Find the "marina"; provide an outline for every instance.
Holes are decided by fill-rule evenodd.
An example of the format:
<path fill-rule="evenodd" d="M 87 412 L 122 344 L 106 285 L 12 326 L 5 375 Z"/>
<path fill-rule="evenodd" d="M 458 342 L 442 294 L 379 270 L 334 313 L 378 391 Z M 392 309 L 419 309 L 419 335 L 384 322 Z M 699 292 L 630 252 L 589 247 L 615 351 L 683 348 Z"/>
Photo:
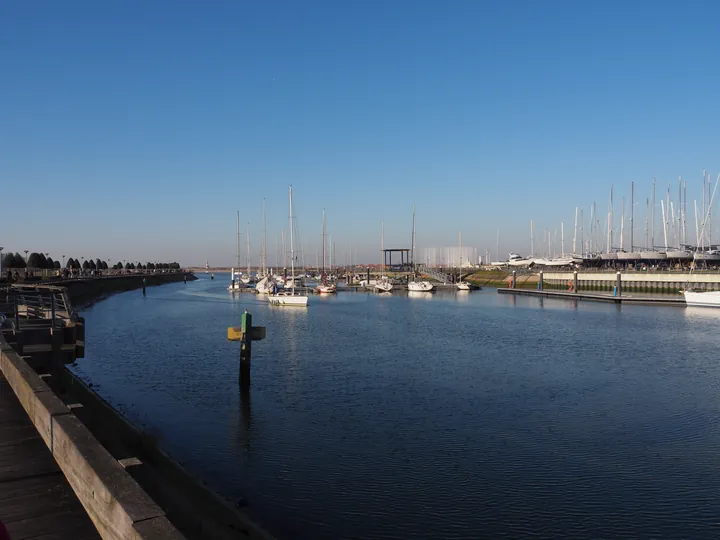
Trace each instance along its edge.
<path fill-rule="evenodd" d="M 202 277 L 199 281 L 154 289 L 147 297 L 131 294 L 113 296 L 82 313 L 97 334 L 74 371 L 137 424 L 154 433 L 162 447 L 229 500 L 246 499 L 248 513 L 278 538 L 334 540 L 350 529 L 359 537 L 374 539 L 499 537 L 584 538 L 714 538 L 713 518 L 720 510 L 714 494 L 720 486 L 713 464 L 720 453 L 720 439 L 711 427 L 720 420 L 716 387 L 720 378 L 712 353 L 719 322 L 717 311 L 700 308 L 664 309 L 628 302 L 619 310 L 611 304 L 550 297 L 499 294 L 494 290 L 381 295 L 370 292 L 315 296 L 308 310 L 277 308 L 250 295 L 231 295 L 225 290 L 224 277 L 211 281 Z M 253 346 L 252 382 L 246 389 L 238 385 L 238 346 L 225 340 L 226 327 L 237 325 L 245 309 L 267 330 L 266 338 Z M 182 347 L 152 321 L 161 321 L 185 334 Z M 107 324 L 131 313 L 128 325 Z M 428 349 L 428 342 L 442 343 L 442 351 Z M 543 511 L 552 497 L 553 512 Z M 143 343 L 141 353 L 130 342 Z M 698 471 L 698 455 L 705 465 Z"/>

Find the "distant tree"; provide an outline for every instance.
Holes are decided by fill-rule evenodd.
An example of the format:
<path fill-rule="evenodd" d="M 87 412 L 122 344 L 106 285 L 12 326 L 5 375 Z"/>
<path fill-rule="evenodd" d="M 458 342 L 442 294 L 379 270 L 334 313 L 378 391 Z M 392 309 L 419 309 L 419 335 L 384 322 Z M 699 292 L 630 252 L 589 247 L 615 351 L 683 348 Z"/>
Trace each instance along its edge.
<path fill-rule="evenodd" d="M 81 269 L 81 265 L 79 260 L 76 258 L 75 257 L 73 264 L 73 268 L 77 270 L 79 270 Z"/>
<path fill-rule="evenodd" d="M 26 262 L 24 258 L 19 254 L 21 253 L 16 252 L 14 256 L 14 259 L 15 263 L 14 268 L 26 268 Z"/>
<path fill-rule="evenodd" d="M 135 267 L 134 263 L 131 262 L 126 264 L 126 269 L 134 270 L 135 268 Z"/>
<path fill-rule="evenodd" d="M 101 258 L 100 260 L 98 257 L 95 261 L 95 268 L 99 270 L 102 270 L 103 267 Z"/>
<path fill-rule="evenodd" d="M 107 261 L 102 261 L 102 270 L 107 270 L 109 269 Z"/>
<path fill-rule="evenodd" d="M 91 258 L 88 263 L 88 268 L 91 270 L 96 270 L 97 268 L 96 264 Z"/>
<path fill-rule="evenodd" d="M 155 267 L 154 263 L 147 263 L 146 267 L 147 267 L 148 270 L 154 270 L 155 268 Z"/>
<path fill-rule="evenodd" d="M 170 264 L 170 267 L 173 269 L 180 269 L 180 267 L 179 263 L 175 262 L 174 262 Z"/>
<path fill-rule="evenodd" d="M 27 266 L 31 268 L 44 268 L 44 256 L 36 252 L 34 252 L 29 255 L 27 262 Z"/>
<path fill-rule="evenodd" d="M 123 262 L 118 262 L 116 265 L 117 268 L 119 269 L 123 269 L 124 267 L 122 263 Z"/>
<path fill-rule="evenodd" d="M 66 267 L 67 269 L 71 269 L 75 266 L 73 266 L 74 260 L 71 256 L 66 262 Z"/>
<path fill-rule="evenodd" d="M 42 253 L 40 253 L 40 264 L 41 264 L 40 268 L 44 269 L 48 268 L 47 260 L 46 256 Z"/>
<path fill-rule="evenodd" d="M 61 267 L 61 265 L 60 261 L 55 260 L 53 263 L 53 268 L 58 269 L 62 268 Z"/>
<path fill-rule="evenodd" d="M 52 258 L 53 257 L 48 256 L 46 260 L 46 268 L 51 269 L 55 268 L 54 261 Z"/>
<path fill-rule="evenodd" d="M 88 260 L 84 260 L 82 264 L 82 269 L 86 270 L 90 268 L 90 265 Z"/>
<path fill-rule="evenodd" d="M 5 268 L 10 269 L 15 268 L 15 262 L 14 255 L 12 252 L 8 252 L 3 258 L 3 268 Z"/>

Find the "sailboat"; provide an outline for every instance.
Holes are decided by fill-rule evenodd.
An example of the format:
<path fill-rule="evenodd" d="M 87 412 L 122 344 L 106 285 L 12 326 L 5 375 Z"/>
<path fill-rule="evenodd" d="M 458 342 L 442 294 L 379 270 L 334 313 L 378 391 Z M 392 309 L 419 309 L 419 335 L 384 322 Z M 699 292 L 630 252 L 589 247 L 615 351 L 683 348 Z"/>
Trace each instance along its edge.
<path fill-rule="evenodd" d="M 460 231 L 459 236 L 459 277 L 463 276 L 462 275 L 462 236 Z M 456 283 L 457 289 L 461 291 L 470 291 L 470 285 L 466 282 L 461 280 Z"/>
<path fill-rule="evenodd" d="M 375 283 L 374 288 L 377 292 L 386 293 L 390 293 L 393 289 L 393 285 L 388 278 L 384 275 L 385 265 L 384 254 L 385 256 L 384 247 L 384 222 L 382 222 L 381 245 L 381 252 L 383 256 L 382 272 L 380 280 Z"/>
<path fill-rule="evenodd" d="M 292 277 L 292 286 L 279 292 L 276 285 L 268 295 L 268 299 L 271 304 L 282 305 L 303 306 L 307 306 L 308 302 L 308 296 L 296 292 L 295 287 L 295 281 L 294 261 L 295 259 L 294 244 L 293 208 L 292 203 L 292 186 L 289 186 L 289 210 L 290 232 L 291 275 Z"/>
<path fill-rule="evenodd" d="M 720 308 L 720 291 L 697 291 L 687 288 L 683 292 L 687 307 L 688 306 L 713 307 Z M 706 235 L 706 228 L 710 220 L 712 204 L 720 181 L 720 176 L 719 174 L 711 196 L 708 199 L 707 210 L 704 217 L 701 231 L 698 234 L 699 244 L 704 244 Z M 700 251 L 699 245 L 694 255 L 695 262 L 713 260 L 709 257 L 716 255 L 720 258 L 720 252 L 714 250 Z M 709 231 L 707 233 L 708 241 L 709 245 L 711 241 Z M 705 175 L 704 173 L 703 186 L 703 192 L 705 189 Z M 708 180 L 708 194 L 709 190 L 710 180 Z"/>
<path fill-rule="evenodd" d="M 433 284 L 428 281 L 418 281 L 414 280 L 408 282 L 408 291 L 413 292 L 431 292 L 434 288 Z M 413 212 L 412 231 L 411 246 L 414 259 L 415 243 L 415 206 L 413 203 Z"/>
<path fill-rule="evenodd" d="M 316 288 L 316 292 L 323 294 L 330 294 L 338 292 L 335 283 L 328 282 L 326 274 L 326 268 L 325 266 L 327 257 L 326 256 L 326 224 L 325 209 L 323 209 L 322 241 L 322 264 L 321 283 Z"/>
<path fill-rule="evenodd" d="M 234 267 L 231 270 L 231 283 L 228 287 L 228 291 L 237 291 L 248 287 L 242 280 L 241 272 L 239 271 L 240 263 L 240 221 L 239 210 L 237 213 L 237 225 L 236 240 L 237 242 L 236 251 L 238 270 L 237 272 Z"/>

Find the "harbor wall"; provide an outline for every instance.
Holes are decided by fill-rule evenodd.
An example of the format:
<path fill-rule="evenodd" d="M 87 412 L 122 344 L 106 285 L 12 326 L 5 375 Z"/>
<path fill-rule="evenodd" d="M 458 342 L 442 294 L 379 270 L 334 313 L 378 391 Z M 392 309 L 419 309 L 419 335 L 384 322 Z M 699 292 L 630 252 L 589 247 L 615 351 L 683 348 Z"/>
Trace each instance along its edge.
<path fill-rule="evenodd" d="M 720 273 L 670 273 L 620 272 L 621 287 L 623 291 L 659 294 L 680 294 L 682 290 L 689 287 L 704 290 L 720 290 Z M 577 291 L 612 291 L 617 284 L 618 272 L 577 272 Z M 542 272 L 543 288 L 559 290 L 569 290 L 574 278 L 574 272 Z"/>
<path fill-rule="evenodd" d="M 174 282 L 191 281 L 198 279 L 192 272 L 176 272 L 176 273 L 138 274 L 132 274 L 62 280 L 55 280 L 45 283 L 38 283 L 38 285 L 56 285 L 66 287 L 70 298 L 76 308 L 102 299 L 112 294 L 140 289 L 143 287 L 144 278 L 148 287 L 161 285 Z"/>

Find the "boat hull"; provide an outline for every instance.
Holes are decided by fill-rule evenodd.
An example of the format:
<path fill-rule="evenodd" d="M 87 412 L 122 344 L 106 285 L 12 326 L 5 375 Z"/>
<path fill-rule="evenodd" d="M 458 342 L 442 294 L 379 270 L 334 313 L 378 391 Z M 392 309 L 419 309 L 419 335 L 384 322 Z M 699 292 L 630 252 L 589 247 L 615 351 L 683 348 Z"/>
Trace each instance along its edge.
<path fill-rule="evenodd" d="M 289 294 L 287 295 L 279 294 L 277 295 L 269 295 L 268 300 L 270 304 L 278 305 L 291 306 L 307 306 L 308 302 L 308 297 L 301 295 L 293 295 Z"/>
<path fill-rule="evenodd" d="M 393 288 L 393 285 L 389 283 L 377 283 L 374 285 L 374 289 L 378 292 L 392 292 Z"/>
<path fill-rule="evenodd" d="M 713 307 L 720 308 L 720 291 L 710 291 L 702 292 L 684 291 L 684 295 L 687 306 L 708 307 Z"/>
<path fill-rule="evenodd" d="M 459 291 L 470 291 L 470 287 L 469 284 L 465 283 L 458 283 L 456 286 Z"/>
<path fill-rule="evenodd" d="M 408 282 L 408 290 L 414 292 L 429 292 L 433 290 L 434 286 L 430 283 L 426 281 L 421 282 Z"/>

